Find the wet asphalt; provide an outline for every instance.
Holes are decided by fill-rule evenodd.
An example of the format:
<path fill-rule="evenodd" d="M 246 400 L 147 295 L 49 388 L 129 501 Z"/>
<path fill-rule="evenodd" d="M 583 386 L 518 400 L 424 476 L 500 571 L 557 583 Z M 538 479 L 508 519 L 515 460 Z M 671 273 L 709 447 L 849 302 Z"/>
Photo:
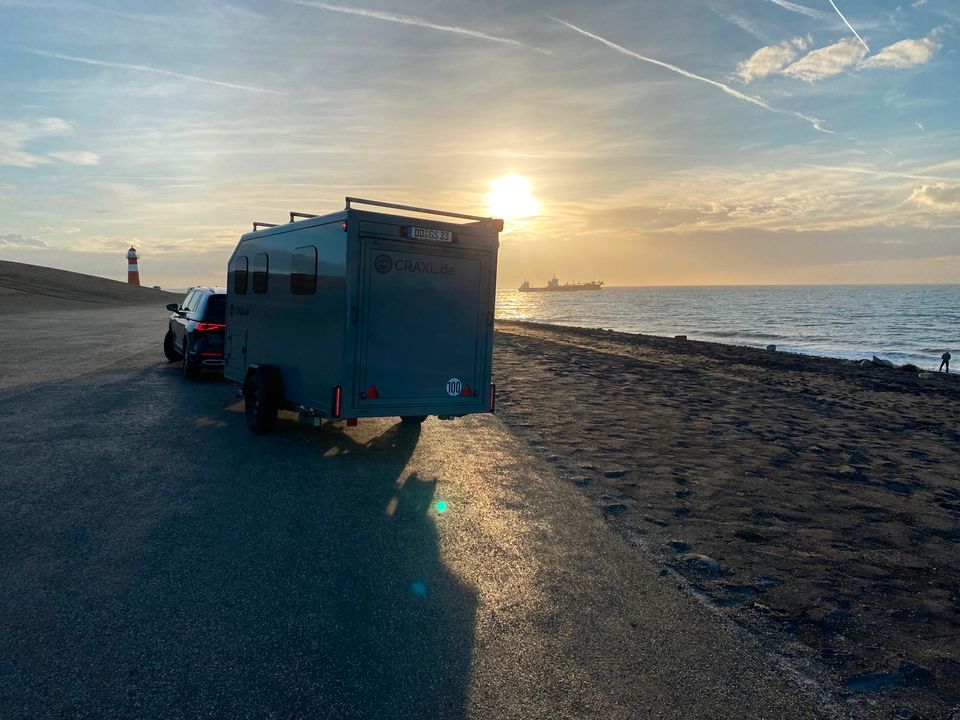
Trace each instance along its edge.
<path fill-rule="evenodd" d="M 0 718 L 800 718 L 844 715 L 824 691 L 763 652 L 750 639 L 675 586 L 638 548 L 629 547 L 606 526 L 598 510 L 545 466 L 492 415 L 406 427 L 391 419 L 361 422 L 360 427 L 307 427 L 285 414 L 274 436 L 251 436 L 232 387 L 215 376 L 190 383 L 162 357 L 163 308 L 123 308 L 7 316 L 0 337 Z"/>

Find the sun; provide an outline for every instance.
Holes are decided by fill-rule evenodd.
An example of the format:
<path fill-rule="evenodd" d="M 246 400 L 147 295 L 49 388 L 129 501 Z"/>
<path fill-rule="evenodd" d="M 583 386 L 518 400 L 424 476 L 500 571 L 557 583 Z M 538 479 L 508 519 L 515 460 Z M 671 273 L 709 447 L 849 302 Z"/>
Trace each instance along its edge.
<path fill-rule="evenodd" d="M 490 181 L 491 191 L 486 194 L 486 202 L 493 216 L 505 220 L 511 220 L 530 217 L 538 214 L 540 209 L 540 202 L 531 194 L 531 184 L 530 180 L 522 176 L 511 174 L 494 179 Z"/>

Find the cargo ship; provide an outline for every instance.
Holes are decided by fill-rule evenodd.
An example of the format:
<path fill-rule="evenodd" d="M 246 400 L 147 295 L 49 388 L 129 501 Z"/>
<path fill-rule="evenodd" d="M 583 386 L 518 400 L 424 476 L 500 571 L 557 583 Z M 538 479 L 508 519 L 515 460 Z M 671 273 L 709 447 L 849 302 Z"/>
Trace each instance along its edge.
<path fill-rule="evenodd" d="M 519 288 L 519 292 L 562 292 L 585 291 L 598 290 L 602 289 L 604 281 L 592 281 L 588 283 L 567 283 L 560 285 L 559 280 L 554 276 L 545 286 L 541 287 L 532 287 L 528 281 L 524 281 Z"/>

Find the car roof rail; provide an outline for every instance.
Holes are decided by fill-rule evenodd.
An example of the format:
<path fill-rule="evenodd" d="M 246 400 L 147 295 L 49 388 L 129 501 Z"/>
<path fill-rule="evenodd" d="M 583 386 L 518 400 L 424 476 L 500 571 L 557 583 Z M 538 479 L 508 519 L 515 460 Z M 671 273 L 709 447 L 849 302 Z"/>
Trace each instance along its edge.
<path fill-rule="evenodd" d="M 291 211 L 290 214 L 290 221 L 291 223 L 295 222 L 295 217 L 307 219 L 314 218 L 318 217 L 318 215 Z"/>
<path fill-rule="evenodd" d="M 268 228 L 277 227 L 277 224 L 273 223 L 268 223 L 264 222 L 254 221 L 253 224 L 253 231 L 255 232 L 261 227 Z"/>

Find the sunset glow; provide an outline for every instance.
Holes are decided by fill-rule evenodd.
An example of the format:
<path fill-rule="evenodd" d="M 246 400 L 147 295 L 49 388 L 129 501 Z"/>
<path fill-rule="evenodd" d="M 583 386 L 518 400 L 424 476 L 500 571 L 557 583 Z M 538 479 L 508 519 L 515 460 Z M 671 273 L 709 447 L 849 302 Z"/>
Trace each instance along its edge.
<path fill-rule="evenodd" d="M 960 282 L 960 99 L 952 91 L 960 64 L 958 1 L 927 0 L 905 3 L 710 0 L 652 4 L 641 14 L 618 2 L 505 4 L 492 11 L 481 3 L 406 1 L 402 3 L 239 0 L 158 5 L 139 0 L 32 2 L 0 0 L 0 82 L 6 102 L 0 110 L 0 258 L 126 279 L 125 252 L 137 246 L 142 283 L 170 287 L 224 283 L 227 257 L 252 221 L 285 222 L 291 211 L 322 214 L 340 210 L 347 195 L 506 220 L 496 278 L 504 288 L 554 272 L 561 278 L 598 277 L 613 285 L 893 283 Z M 237 52 L 266 27 L 285 39 L 254 52 Z"/>
<path fill-rule="evenodd" d="M 507 175 L 495 179 L 490 182 L 491 190 L 486 196 L 486 202 L 491 214 L 496 217 L 506 220 L 512 220 L 526 218 L 537 215 L 540 210 L 540 202 L 532 195 L 530 179 L 517 175 Z"/>

